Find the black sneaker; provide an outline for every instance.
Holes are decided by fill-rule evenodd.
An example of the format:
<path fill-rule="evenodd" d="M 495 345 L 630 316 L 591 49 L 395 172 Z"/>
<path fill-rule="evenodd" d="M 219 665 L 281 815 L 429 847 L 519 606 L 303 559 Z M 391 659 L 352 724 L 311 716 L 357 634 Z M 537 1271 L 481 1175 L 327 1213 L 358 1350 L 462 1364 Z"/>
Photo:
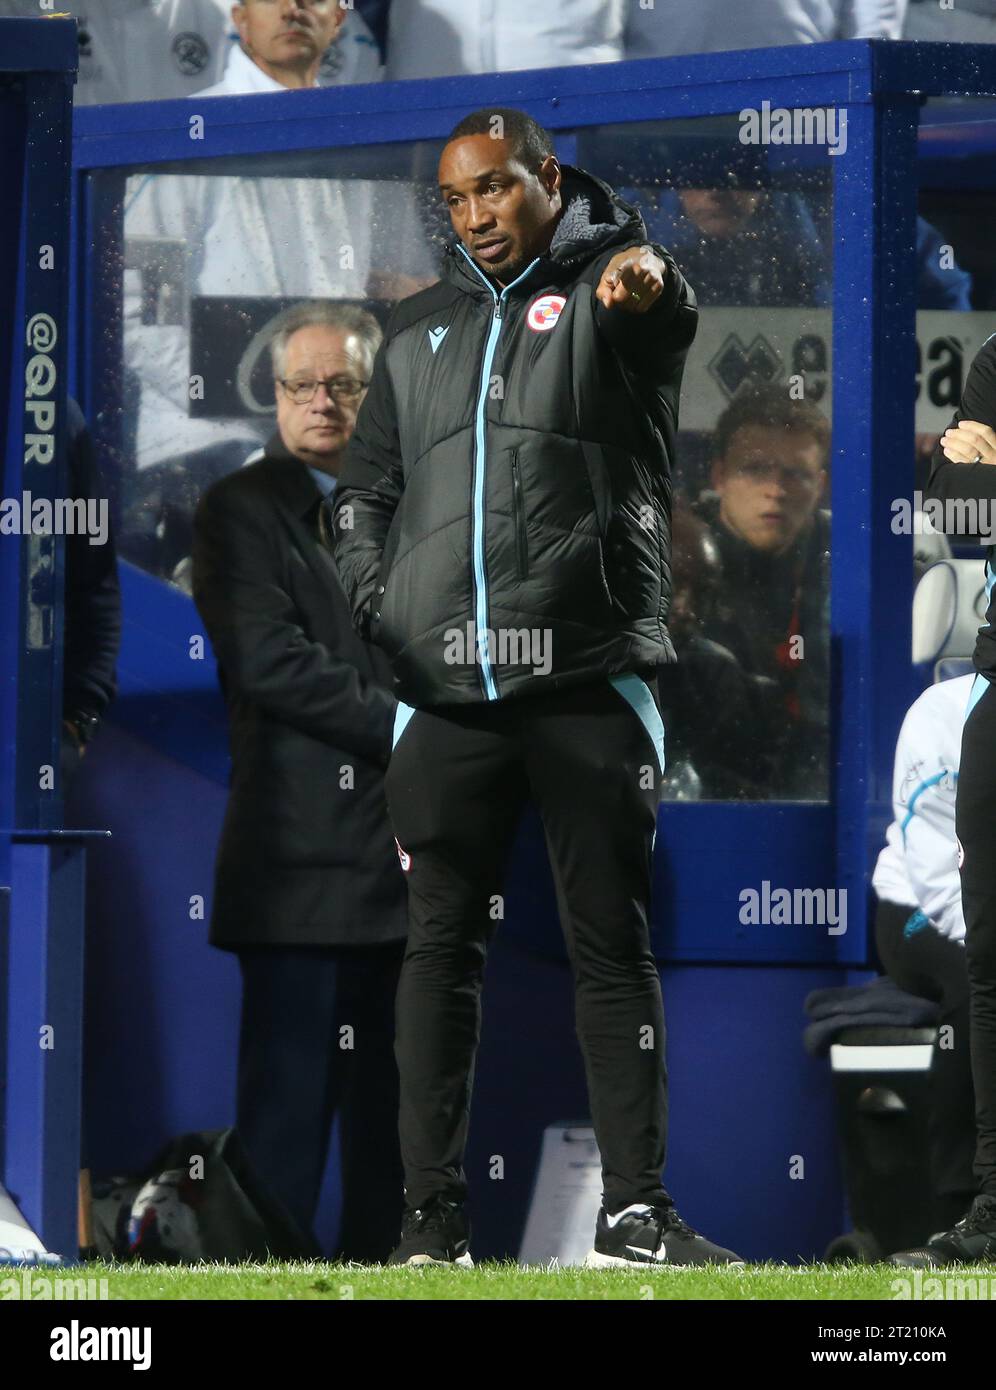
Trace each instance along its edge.
<path fill-rule="evenodd" d="M 657 1265 L 683 1266 L 716 1264 L 742 1266 L 745 1262 L 734 1253 L 705 1239 L 679 1217 L 673 1206 L 634 1204 L 611 1216 L 604 1206 L 599 1211 L 594 1245 L 585 1262 L 588 1268 Z"/>
<path fill-rule="evenodd" d="M 469 1223 L 462 1205 L 436 1196 L 419 1209 L 405 1208 L 400 1243 L 388 1260 L 389 1265 L 420 1266 L 434 1264 L 453 1264 L 466 1268 L 473 1268 L 473 1261 L 469 1252 Z"/>
<path fill-rule="evenodd" d="M 893 1254 L 888 1262 L 895 1265 L 917 1268 L 934 1268 L 948 1265 L 993 1263 L 996 1259 L 996 1196 L 981 1193 L 974 1200 L 969 1213 L 951 1229 L 931 1236 L 924 1246 Z"/>

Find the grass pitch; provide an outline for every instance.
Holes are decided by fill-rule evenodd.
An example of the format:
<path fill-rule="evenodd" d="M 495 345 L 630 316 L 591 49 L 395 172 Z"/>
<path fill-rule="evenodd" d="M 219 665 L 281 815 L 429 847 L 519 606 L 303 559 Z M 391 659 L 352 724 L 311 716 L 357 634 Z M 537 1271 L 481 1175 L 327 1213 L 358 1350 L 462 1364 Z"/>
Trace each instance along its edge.
<path fill-rule="evenodd" d="M 313 1262 L 189 1266 L 92 1264 L 59 1270 L 2 1270 L 1 1278 L 85 1281 L 89 1292 L 74 1295 L 119 1300 L 339 1301 L 352 1300 L 496 1300 L 617 1301 L 688 1300 L 734 1301 L 767 1300 L 805 1301 L 890 1300 L 908 1296 L 914 1273 L 888 1265 L 814 1265 L 794 1267 L 769 1264 L 750 1265 L 744 1268 L 594 1271 L 576 1267 L 521 1267 L 511 1262 L 479 1264 L 474 1270 L 439 1267 L 413 1269 Z M 985 1274 L 996 1285 L 996 1265 L 975 1271 L 958 1270 L 960 1276 Z M 53 1289 L 54 1298 L 67 1296 Z"/>

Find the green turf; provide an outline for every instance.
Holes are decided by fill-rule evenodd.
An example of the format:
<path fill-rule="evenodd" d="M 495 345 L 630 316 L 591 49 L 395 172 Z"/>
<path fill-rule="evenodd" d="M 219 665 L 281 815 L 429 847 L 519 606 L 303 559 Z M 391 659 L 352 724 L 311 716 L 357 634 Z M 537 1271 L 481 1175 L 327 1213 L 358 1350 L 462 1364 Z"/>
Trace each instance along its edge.
<path fill-rule="evenodd" d="M 90 1265 L 58 1271 L 0 1269 L 0 1299 L 27 1296 L 26 1279 L 95 1279 L 98 1297 L 104 1279 L 109 1299 L 196 1300 L 339 1300 L 343 1299 L 418 1300 L 651 1300 L 807 1300 L 896 1299 L 895 1280 L 912 1278 L 912 1273 L 889 1266 L 804 1266 L 752 1265 L 742 1269 L 631 1271 L 591 1271 L 580 1268 L 521 1268 L 512 1263 L 485 1263 L 470 1271 L 452 1268 L 390 1269 L 319 1262 L 273 1263 L 235 1266 Z M 985 1274 L 996 1289 L 996 1267 L 953 1271 L 959 1279 Z M 16 1293 L 2 1282 L 13 1277 L 22 1288 Z"/>

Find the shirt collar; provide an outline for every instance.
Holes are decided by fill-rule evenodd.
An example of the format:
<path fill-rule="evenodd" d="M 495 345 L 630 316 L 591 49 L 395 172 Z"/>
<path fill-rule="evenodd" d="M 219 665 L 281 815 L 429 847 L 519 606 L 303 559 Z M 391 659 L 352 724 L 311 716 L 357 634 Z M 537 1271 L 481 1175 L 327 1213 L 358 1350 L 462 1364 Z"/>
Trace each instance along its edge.
<path fill-rule="evenodd" d="M 329 497 L 335 489 L 338 480 L 333 476 L 321 470 L 309 467 L 308 470 L 322 493 L 324 497 Z"/>
<path fill-rule="evenodd" d="M 331 495 L 336 480 L 320 470 L 313 470 L 289 450 L 277 429 L 266 445 L 263 463 L 288 506 L 300 517 L 306 517 L 313 513 L 323 498 Z"/>
<path fill-rule="evenodd" d="M 240 93 L 283 91 L 290 90 L 263 71 L 238 43 L 232 46 L 224 76 L 225 83 Z"/>

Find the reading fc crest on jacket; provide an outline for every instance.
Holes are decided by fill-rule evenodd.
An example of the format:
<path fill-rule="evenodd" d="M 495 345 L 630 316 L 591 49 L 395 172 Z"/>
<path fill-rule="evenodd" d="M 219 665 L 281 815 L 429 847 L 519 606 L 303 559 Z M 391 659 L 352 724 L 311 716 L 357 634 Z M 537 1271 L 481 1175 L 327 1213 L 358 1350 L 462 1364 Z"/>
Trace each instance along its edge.
<path fill-rule="evenodd" d="M 547 332 L 554 328 L 566 303 L 566 299 L 562 295 L 550 294 L 539 297 L 530 307 L 527 314 L 527 324 L 534 332 Z"/>
<path fill-rule="evenodd" d="M 410 871 L 412 862 L 410 854 L 402 848 L 395 836 L 395 844 L 397 849 L 402 870 L 406 873 Z"/>

